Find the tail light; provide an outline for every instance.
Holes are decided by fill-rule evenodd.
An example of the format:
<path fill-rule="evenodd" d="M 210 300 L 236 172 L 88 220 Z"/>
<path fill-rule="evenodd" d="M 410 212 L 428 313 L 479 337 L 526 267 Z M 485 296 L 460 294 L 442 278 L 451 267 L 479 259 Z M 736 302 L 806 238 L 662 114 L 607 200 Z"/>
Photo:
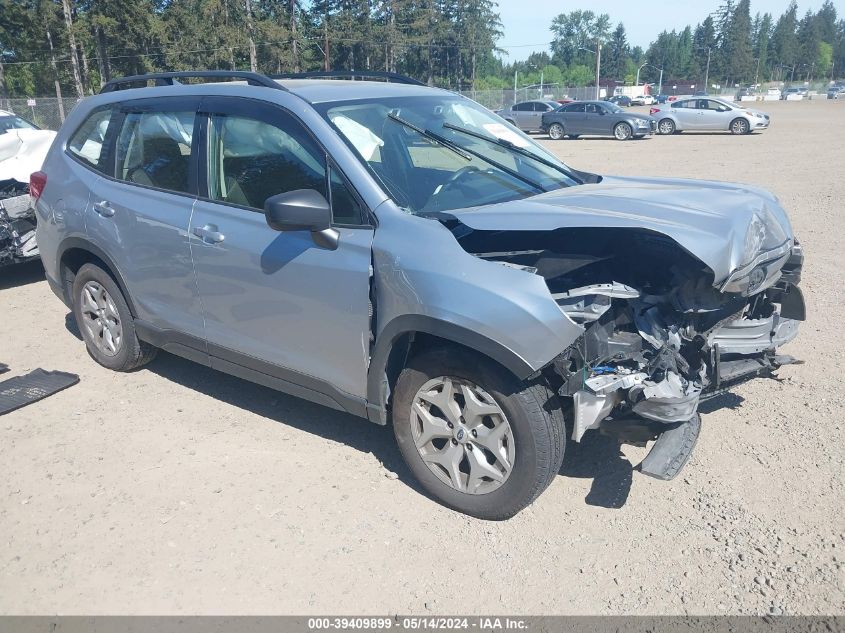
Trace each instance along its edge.
<path fill-rule="evenodd" d="M 33 205 L 41 196 L 47 183 L 47 174 L 42 171 L 31 173 L 30 180 L 30 194 Z"/>
<path fill-rule="evenodd" d="M 650 108 L 650 112 L 649 110 L 650 115 L 653 115 L 661 111 L 660 108 Z"/>

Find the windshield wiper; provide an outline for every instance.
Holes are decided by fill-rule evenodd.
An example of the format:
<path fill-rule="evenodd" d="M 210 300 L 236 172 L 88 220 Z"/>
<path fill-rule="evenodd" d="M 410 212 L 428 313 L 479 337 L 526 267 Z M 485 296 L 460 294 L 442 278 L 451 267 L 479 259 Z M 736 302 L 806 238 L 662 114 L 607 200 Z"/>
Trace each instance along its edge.
<path fill-rule="evenodd" d="M 423 129 L 391 113 L 386 116 L 402 125 L 403 125 L 438 144 L 454 152 L 467 160 L 474 156 L 494 167 L 525 183 L 543 193 L 549 191 L 540 184 L 532 179 L 521 174 L 517 171 L 487 157 L 483 154 L 474 150 L 457 145 L 448 139 L 436 133 L 426 129 Z"/>
<path fill-rule="evenodd" d="M 416 132 L 422 136 L 452 151 L 463 158 L 468 161 L 472 160 L 472 156 L 467 152 L 460 148 L 455 144 L 431 131 L 421 128 L 410 122 L 392 113 L 388 113 L 387 117 Z"/>
<path fill-rule="evenodd" d="M 521 155 L 532 159 L 567 176 L 577 181 L 578 179 L 573 176 L 571 172 L 553 162 L 536 155 L 530 151 L 520 147 L 508 140 L 490 136 L 468 129 L 448 123 L 443 123 L 443 127 L 505 148 Z"/>

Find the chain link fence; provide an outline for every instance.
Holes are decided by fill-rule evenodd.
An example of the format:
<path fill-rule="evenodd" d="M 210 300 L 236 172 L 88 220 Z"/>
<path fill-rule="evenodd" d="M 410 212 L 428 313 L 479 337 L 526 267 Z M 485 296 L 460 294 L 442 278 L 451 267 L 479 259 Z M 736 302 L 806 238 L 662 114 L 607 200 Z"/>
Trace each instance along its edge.
<path fill-rule="evenodd" d="M 492 110 L 497 110 L 505 108 L 522 101 L 538 99 L 545 99 L 556 100 L 560 99 L 587 100 L 596 98 L 596 88 L 588 86 L 570 87 L 545 84 L 541 89 L 539 85 L 520 88 L 516 90 L 510 89 L 460 91 L 461 94 Z M 603 87 L 601 92 L 606 93 L 607 89 Z"/>
<path fill-rule="evenodd" d="M 16 99 L 0 99 L 0 110 L 9 111 L 31 122 L 44 129 L 57 130 L 79 101 L 77 98 L 68 98 L 58 99 L 54 97 L 44 97 L 40 98 Z"/>
<path fill-rule="evenodd" d="M 530 86 L 517 89 L 476 90 L 460 91 L 461 94 L 492 110 L 502 109 L 522 101 L 537 99 L 555 99 L 590 100 L 596 98 L 596 88 L 592 86 L 564 86 L 545 84 L 542 89 L 538 86 Z M 28 120 L 45 129 L 57 130 L 78 102 L 77 98 L 36 97 L 25 99 L 0 99 L 0 110 L 10 111 Z M 809 84 L 795 82 L 818 94 L 817 98 L 824 98 L 828 83 L 820 81 Z M 732 98 L 738 93 L 738 88 L 725 86 L 720 89 L 711 88 L 710 95 Z M 663 89 L 666 94 L 689 94 L 693 91 L 684 85 L 673 91 L 671 85 L 664 83 Z M 772 83 L 759 86 L 757 93 L 762 97 L 768 87 L 785 88 L 784 83 Z M 614 88 L 601 86 L 601 98 L 612 93 Z"/>

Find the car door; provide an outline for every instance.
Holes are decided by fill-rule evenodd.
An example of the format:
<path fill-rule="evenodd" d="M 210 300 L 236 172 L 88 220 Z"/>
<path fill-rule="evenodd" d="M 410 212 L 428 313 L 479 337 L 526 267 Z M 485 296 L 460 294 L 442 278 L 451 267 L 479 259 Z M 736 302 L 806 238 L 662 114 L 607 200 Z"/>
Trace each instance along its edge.
<path fill-rule="evenodd" d="M 563 115 L 564 127 L 566 134 L 578 135 L 582 134 L 586 134 L 585 107 L 585 103 L 573 103 L 566 106 L 561 113 Z"/>
<path fill-rule="evenodd" d="M 518 103 L 513 106 L 511 110 L 513 122 L 520 130 L 527 130 L 526 126 L 528 123 L 528 117 L 530 110 L 533 106 L 530 102 L 525 102 L 521 103 Z"/>
<path fill-rule="evenodd" d="M 610 118 L 602 105 L 597 103 L 585 103 L 584 125 L 583 129 L 585 134 L 602 135 L 607 135 L 611 133 Z"/>
<path fill-rule="evenodd" d="M 730 126 L 731 121 L 735 118 L 733 109 L 728 106 L 717 101 L 708 99 L 704 100 L 706 106 L 704 118 L 705 129 L 712 130 L 728 130 Z"/>
<path fill-rule="evenodd" d="M 698 99 L 685 99 L 687 100 L 677 101 L 672 104 L 672 110 L 680 124 L 680 128 L 684 130 L 695 130 L 700 129 L 701 124 L 699 112 L 697 107 L 698 103 Z"/>
<path fill-rule="evenodd" d="M 246 99 L 210 98 L 201 104 L 204 143 L 200 158 L 200 194 L 190 227 L 191 248 L 205 319 L 205 329 L 212 366 L 235 373 L 244 370 L 255 380 L 267 375 L 297 386 L 292 392 L 315 400 L 314 393 L 339 392 L 364 397 L 370 338 L 370 303 L 371 247 L 374 230 L 362 202 L 340 172 L 331 164 L 321 146 L 295 116 L 280 106 Z M 277 232 L 268 226 L 263 211 L 264 200 L 276 194 L 301 189 L 315 189 L 330 201 L 339 238 L 336 250 L 316 243 L 309 230 Z M 299 106 L 291 96 L 291 107 Z"/>
<path fill-rule="evenodd" d="M 92 201 L 85 217 L 90 240 L 108 254 L 124 280 L 138 319 L 146 325 L 162 330 L 181 332 L 193 337 L 203 350 L 204 326 L 190 254 L 188 231 L 196 195 L 196 162 L 197 140 L 195 132 L 196 111 L 200 98 L 162 97 L 123 102 L 110 129 L 113 158 L 107 173 L 91 184 Z"/>

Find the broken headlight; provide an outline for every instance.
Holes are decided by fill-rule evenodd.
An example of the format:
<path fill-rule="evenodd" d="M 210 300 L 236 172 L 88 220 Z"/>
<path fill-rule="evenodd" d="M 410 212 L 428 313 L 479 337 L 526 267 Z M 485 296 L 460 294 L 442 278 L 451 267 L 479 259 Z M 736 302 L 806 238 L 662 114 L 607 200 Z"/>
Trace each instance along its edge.
<path fill-rule="evenodd" d="M 738 293 L 749 295 L 775 282 L 781 266 L 790 252 L 792 245 L 792 241 L 778 221 L 766 210 L 763 215 L 754 214 L 748 228 L 745 239 L 742 259 L 744 263 L 735 269 L 720 289 L 724 292 Z"/>

